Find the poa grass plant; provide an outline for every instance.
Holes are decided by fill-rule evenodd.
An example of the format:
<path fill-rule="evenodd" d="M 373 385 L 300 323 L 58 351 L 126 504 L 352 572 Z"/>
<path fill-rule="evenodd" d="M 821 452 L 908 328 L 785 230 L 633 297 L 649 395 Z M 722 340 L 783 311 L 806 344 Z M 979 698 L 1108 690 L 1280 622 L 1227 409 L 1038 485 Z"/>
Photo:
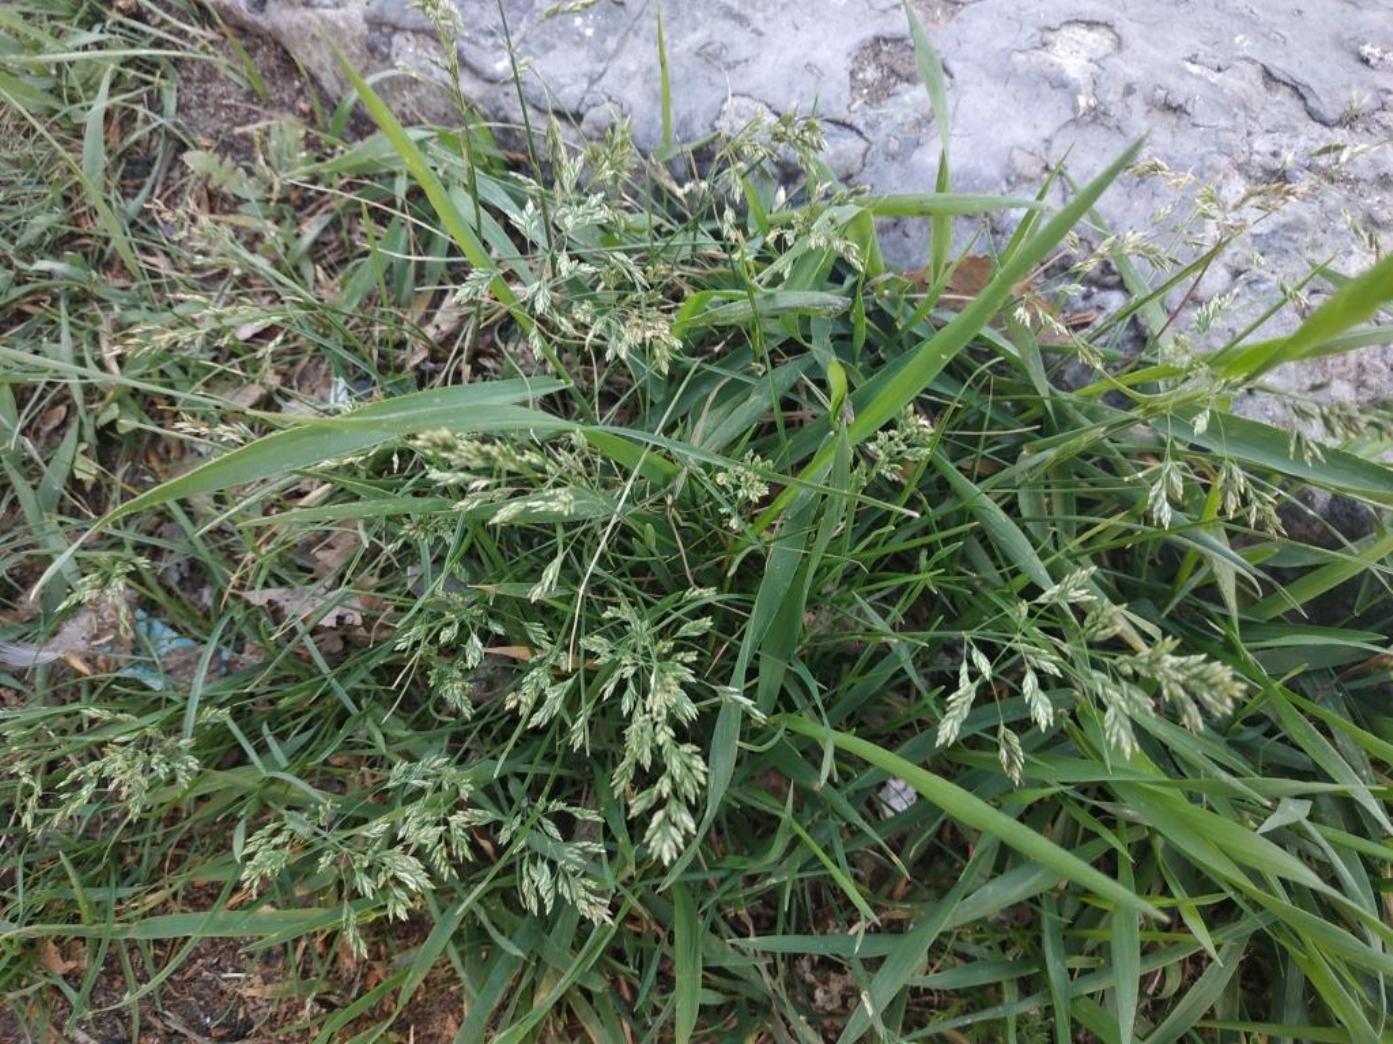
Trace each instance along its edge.
<path fill-rule="evenodd" d="M 0 175 L 8 267 L 0 272 L 0 514 L 3 861 L 0 866 L 0 980 L 19 1025 L 36 1033 L 62 998 L 64 1033 L 94 1014 L 97 970 L 125 968 L 129 1019 L 202 938 L 286 952 L 302 999 L 327 991 L 332 969 L 303 957 L 305 939 L 366 958 L 405 923 L 417 930 L 375 981 L 335 1008 L 306 1004 L 288 1039 L 388 1039 L 423 982 L 447 981 L 462 999 L 457 1040 L 1380 1040 L 1388 1031 L 1390 819 L 1388 471 L 1378 425 L 1341 413 L 1320 441 L 1236 416 L 1231 404 L 1276 366 L 1385 340 L 1393 261 L 1360 273 L 1313 270 L 1296 332 L 1270 336 L 1268 321 L 1201 351 L 1213 314 L 1173 316 L 1162 303 L 1210 261 L 1176 261 L 1145 235 L 1101 228 L 1094 204 L 1133 178 L 1169 175 L 1131 149 L 1076 186 L 1058 171 L 1033 199 L 954 193 L 942 78 L 930 43 L 909 15 L 944 149 L 934 192 L 875 198 L 837 184 L 819 160 L 817 123 L 788 117 L 690 152 L 637 155 L 622 125 L 600 143 L 537 126 L 519 163 L 467 109 L 451 128 L 403 128 L 365 79 L 311 132 L 287 117 L 256 127 L 245 163 L 181 139 L 173 59 L 203 39 L 191 16 L 47 0 L 0 11 L 0 113 L 15 148 Z M 922 272 L 888 269 L 876 236 L 883 217 L 922 218 L 933 244 Z M 1120 275 L 1128 304 L 1075 323 L 1075 286 L 1101 267 Z M 1286 535 L 1315 490 L 1360 522 L 1312 543 Z M 955 236 L 1004 210 L 1020 218 L 1009 240 L 954 254 Z M 89 971 L 63 977 L 40 946 L 81 939 Z M 148 983 L 129 960 L 164 939 L 189 939 Z M 1230 215 L 1213 250 L 1241 236 L 1243 215 Z M 346 134 L 355 98 L 375 129 Z"/>

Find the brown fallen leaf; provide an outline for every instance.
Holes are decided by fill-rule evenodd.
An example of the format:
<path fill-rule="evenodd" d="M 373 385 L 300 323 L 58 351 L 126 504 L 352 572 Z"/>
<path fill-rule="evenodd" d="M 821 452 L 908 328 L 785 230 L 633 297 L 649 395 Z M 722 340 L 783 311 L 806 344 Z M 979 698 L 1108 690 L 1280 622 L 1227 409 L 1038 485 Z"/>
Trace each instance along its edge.
<path fill-rule="evenodd" d="M 522 662 L 529 662 L 542 652 L 529 646 L 512 645 L 484 647 L 485 654 L 516 660 Z M 575 671 L 582 662 L 587 666 L 594 666 L 599 661 L 587 660 L 583 661 L 575 657 L 568 657 L 564 664 L 558 664 L 558 668 L 567 671 Z"/>
<path fill-rule="evenodd" d="M 944 307 L 959 310 L 978 296 L 996 274 L 996 263 L 989 257 L 981 255 L 968 255 L 961 258 L 951 272 L 942 296 Z M 1044 316 L 1052 317 L 1069 330 L 1085 328 L 1100 318 L 1096 309 L 1061 314 L 1056 306 L 1040 293 L 1033 279 L 1027 277 L 1013 287 L 1013 293 L 1034 322 L 1040 322 Z M 921 268 L 905 273 L 906 278 L 923 290 L 932 284 L 928 268 Z M 1045 326 L 1041 339 L 1046 343 L 1059 343 L 1066 340 Z"/>
<path fill-rule="evenodd" d="M 249 409 L 257 405 L 267 394 L 270 389 L 265 384 L 258 382 L 252 382 L 236 390 L 226 397 L 229 402 L 244 409 Z"/>
<path fill-rule="evenodd" d="M 242 342 L 249 341 L 265 330 L 277 324 L 277 320 L 263 318 L 242 323 L 234 328 L 233 334 L 236 339 Z"/>
<path fill-rule="evenodd" d="M 417 291 L 406 311 L 406 317 L 413 323 L 420 326 L 437 293 L 434 289 Z"/>
<path fill-rule="evenodd" d="M 320 404 L 330 401 L 334 386 L 334 371 L 331 363 L 320 355 L 310 355 L 292 369 L 283 382 L 284 386 L 298 393 L 299 400 L 292 399 L 283 406 L 284 412 L 296 415 L 316 415 L 321 412 Z"/>
<path fill-rule="evenodd" d="M 450 297 L 436 311 L 423 328 L 423 332 L 426 338 L 437 343 L 442 342 L 462 327 L 466 312 Z"/>
<path fill-rule="evenodd" d="M 947 285 L 948 292 L 969 299 L 975 298 L 988 284 L 995 273 L 995 264 L 991 258 L 981 255 L 969 255 L 962 258 L 953 270 Z"/>
<path fill-rule="evenodd" d="M 321 627 L 348 626 L 361 625 L 364 606 L 358 595 L 352 594 L 342 597 L 342 589 L 328 590 L 273 587 L 242 593 L 242 597 L 253 606 L 275 608 L 287 616 L 293 616 L 303 620 L 315 618 L 315 625 Z"/>
<path fill-rule="evenodd" d="M 967 255 L 960 259 L 952 270 L 945 288 L 944 296 L 947 301 L 960 305 L 976 297 L 990 281 L 995 271 L 995 264 L 991 258 L 981 255 Z M 921 289 L 928 289 L 934 282 L 929 267 L 923 267 L 903 273 L 906 279 Z"/>
<path fill-rule="evenodd" d="M 293 501 L 297 508 L 316 506 L 324 501 L 334 491 L 335 486 L 331 483 L 308 479 L 295 488 L 298 490 L 303 489 L 307 490 L 304 494 Z"/>
<path fill-rule="evenodd" d="M 60 976 L 83 967 L 81 962 L 66 959 L 54 940 L 47 938 L 40 938 L 36 947 L 38 962 L 45 970 Z"/>
<path fill-rule="evenodd" d="M 341 631 L 322 628 L 316 631 L 313 640 L 314 646 L 322 657 L 329 658 L 335 658 L 345 650 L 345 644 Z M 296 649 L 296 655 L 307 662 L 312 660 L 308 650 L 302 647 Z"/>
<path fill-rule="evenodd" d="M 351 559 L 362 544 L 358 535 L 354 530 L 339 530 L 313 548 L 310 552 L 316 563 L 314 570 L 315 576 L 321 579 L 336 571 Z"/>
<path fill-rule="evenodd" d="M 339 975 L 346 980 L 352 980 L 356 974 L 358 966 L 358 956 L 351 942 L 346 933 L 341 933 L 336 943 L 335 952 L 336 964 Z"/>
<path fill-rule="evenodd" d="M 47 435 L 58 427 L 66 419 L 68 408 L 66 404 L 61 403 L 44 411 L 40 415 L 35 423 L 35 432 L 40 435 Z"/>
<path fill-rule="evenodd" d="M 799 977 L 811 987 L 813 1009 L 822 1014 L 846 1013 L 859 995 L 855 977 L 850 973 L 824 967 L 805 955 L 796 962 L 796 971 Z"/>
<path fill-rule="evenodd" d="M 528 662 L 536 656 L 539 651 L 529 646 L 512 645 L 492 646 L 484 648 L 486 654 L 494 655 L 524 662 Z"/>
<path fill-rule="evenodd" d="M 17 669 L 28 669 L 67 659 L 74 668 L 86 673 L 92 672 L 78 657 L 100 655 L 118 655 L 130 652 L 128 623 L 129 603 L 101 596 L 69 616 L 50 639 L 42 644 L 19 642 L 0 642 L 0 666 Z"/>

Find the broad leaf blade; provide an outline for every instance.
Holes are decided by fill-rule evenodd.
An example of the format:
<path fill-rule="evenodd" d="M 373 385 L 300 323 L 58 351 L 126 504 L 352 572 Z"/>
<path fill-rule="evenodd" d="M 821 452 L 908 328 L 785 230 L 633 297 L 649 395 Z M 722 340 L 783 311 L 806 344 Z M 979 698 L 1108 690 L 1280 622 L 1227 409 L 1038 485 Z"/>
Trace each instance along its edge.
<path fill-rule="evenodd" d="M 511 403 L 544 390 L 554 390 L 560 383 L 507 381 L 439 389 L 405 395 L 368 406 L 342 417 L 317 420 L 267 436 L 214 459 L 137 496 L 109 513 L 99 526 L 153 506 L 194 495 L 214 492 L 290 473 L 296 470 L 364 451 L 400 437 L 442 427 L 458 432 L 555 431 L 570 427 L 570 423 Z"/>

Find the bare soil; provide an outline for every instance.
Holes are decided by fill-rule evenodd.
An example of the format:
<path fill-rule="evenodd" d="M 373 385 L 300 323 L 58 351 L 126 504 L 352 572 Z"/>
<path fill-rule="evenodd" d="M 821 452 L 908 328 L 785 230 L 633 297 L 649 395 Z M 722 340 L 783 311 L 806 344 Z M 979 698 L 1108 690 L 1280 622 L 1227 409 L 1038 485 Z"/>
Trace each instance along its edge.
<path fill-rule="evenodd" d="M 289 118 L 303 122 L 313 121 L 320 102 L 312 82 L 276 42 L 255 34 L 235 34 L 224 28 L 208 54 L 187 58 L 176 63 L 178 78 L 178 123 L 198 147 L 214 151 L 240 162 L 253 158 L 256 132 L 273 122 Z"/>

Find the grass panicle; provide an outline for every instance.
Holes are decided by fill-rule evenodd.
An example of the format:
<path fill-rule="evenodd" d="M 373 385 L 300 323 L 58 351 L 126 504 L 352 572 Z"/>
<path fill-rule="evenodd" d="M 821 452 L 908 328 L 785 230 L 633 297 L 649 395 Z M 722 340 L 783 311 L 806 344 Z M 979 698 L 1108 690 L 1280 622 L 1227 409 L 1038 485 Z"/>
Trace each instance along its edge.
<path fill-rule="evenodd" d="M 191 139 L 180 124 L 178 59 L 226 64 L 192 15 L 163 4 L 28 0 L 0 12 L 0 468 L 0 983 L 18 1032 L 76 1034 L 112 1018 L 134 1039 L 162 991 L 219 939 L 279 962 L 295 1040 L 390 1040 L 425 995 L 457 997 L 454 1040 L 1378 1040 L 1388 1036 L 1391 715 L 1387 431 L 1376 408 L 1294 436 L 1234 412 L 1273 367 L 1386 341 L 1391 268 L 1312 272 L 1304 323 L 1229 331 L 1221 303 L 1171 313 L 1162 304 L 1246 234 L 1232 214 L 1192 260 L 1174 258 L 1174 236 L 1103 228 L 1094 204 L 1143 176 L 1187 184 L 1133 146 L 1076 184 L 1059 170 L 1033 200 L 952 191 L 945 79 L 927 32 L 907 14 L 942 152 L 934 192 L 876 197 L 836 183 L 820 160 L 817 121 L 781 116 L 689 150 L 673 139 L 665 44 L 656 21 L 663 148 L 643 158 L 623 122 L 593 143 L 534 122 L 521 168 L 513 129 L 487 127 L 466 107 L 451 127 L 407 127 L 345 59 L 351 93 L 313 119 L 279 111 L 232 137 Z M 876 228 L 885 216 L 923 223 L 929 265 L 915 273 L 886 267 Z M 1128 303 L 1102 316 L 1078 309 L 1079 289 L 1103 272 L 1123 280 Z M 1005 243 L 975 232 L 999 212 L 1020 222 Z"/>

